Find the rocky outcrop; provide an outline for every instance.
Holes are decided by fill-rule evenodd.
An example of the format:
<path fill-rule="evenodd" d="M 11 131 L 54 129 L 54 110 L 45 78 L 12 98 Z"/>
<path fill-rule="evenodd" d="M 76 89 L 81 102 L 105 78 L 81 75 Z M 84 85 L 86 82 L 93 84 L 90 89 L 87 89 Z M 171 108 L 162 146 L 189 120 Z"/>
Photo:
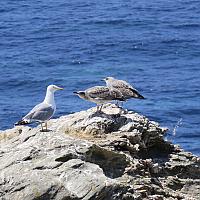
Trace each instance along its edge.
<path fill-rule="evenodd" d="M 46 200 L 50 199 L 63 200 L 76 200 L 80 199 L 87 200 L 91 200 L 95 199 L 102 200 L 130 200 L 134 199 L 138 200 L 183 199 L 191 200 L 200 199 L 200 159 L 193 155 L 168 142 L 163 139 L 167 129 L 160 127 L 158 123 L 152 121 L 132 111 L 128 111 L 117 108 L 115 105 L 109 104 L 103 107 L 103 113 L 96 113 L 96 108 L 92 108 L 88 110 L 61 117 L 58 119 L 49 120 L 49 132 L 41 132 L 39 126 L 35 128 L 25 127 L 17 127 L 0 133 L 0 199 L 5 200 L 15 199 L 20 200 Z"/>

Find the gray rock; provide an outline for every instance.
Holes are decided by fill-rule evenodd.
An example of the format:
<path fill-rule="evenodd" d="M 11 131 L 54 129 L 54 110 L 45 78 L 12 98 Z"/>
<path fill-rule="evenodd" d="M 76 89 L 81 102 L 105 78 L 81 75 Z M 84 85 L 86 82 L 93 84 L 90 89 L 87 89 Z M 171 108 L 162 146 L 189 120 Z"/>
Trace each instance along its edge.
<path fill-rule="evenodd" d="M 160 199 L 200 199 L 200 159 L 197 157 L 164 140 L 164 135 L 168 129 L 160 127 L 158 123 L 151 121 L 145 117 L 134 112 L 121 109 L 112 104 L 104 105 L 103 113 L 95 113 L 95 108 L 50 120 L 49 124 L 50 132 L 40 132 L 40 127 L 32 128 L 22 126 L 0 132 L 0 199 L 5 200 L 15 199 L 22 200 L 46 200 L 50 199 L 61 200 L 74 200 L 78 199 L 91 200 L 95 199 L 102 200 Z"/>

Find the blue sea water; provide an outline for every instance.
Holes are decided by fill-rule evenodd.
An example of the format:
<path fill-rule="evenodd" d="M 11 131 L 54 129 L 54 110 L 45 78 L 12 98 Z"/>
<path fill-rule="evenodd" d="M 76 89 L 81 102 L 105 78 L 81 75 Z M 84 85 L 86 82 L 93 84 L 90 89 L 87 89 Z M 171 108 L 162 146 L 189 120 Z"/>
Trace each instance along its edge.
<path fill-rule="evenodd" d="M 200 156 L 200 133 L 199 129 L 200 119 L 200 15 L 200 1 L 196 0 L 129 0 L 125 1 L 121 0 L 99 1 L 93 0 L 59 0 L 55 1 L 51 0 L 1 0 L 0 6 L 0 126 L 2 130 L 9 128 L 35 105 L 43 100 L 47 85 L 53 83 L 65 87 L 64 91 L 56 93 L 57 108 L 56 117 L 89 108 L 94 104 L 86 102 L 73 95 L 73 91 L 82 90 L 95 85 L 104 85 L 101 79 L 107 76 L 113 76 L 117 78 L 126 80 L 137 88 L 147 100 L 130 100 L 124 106 L 139 113 L 143 114 L 165 126 L 170 128 L 168 139 L 186 149 Z M 176 135 L 172 136 L 175 128 Z"/>

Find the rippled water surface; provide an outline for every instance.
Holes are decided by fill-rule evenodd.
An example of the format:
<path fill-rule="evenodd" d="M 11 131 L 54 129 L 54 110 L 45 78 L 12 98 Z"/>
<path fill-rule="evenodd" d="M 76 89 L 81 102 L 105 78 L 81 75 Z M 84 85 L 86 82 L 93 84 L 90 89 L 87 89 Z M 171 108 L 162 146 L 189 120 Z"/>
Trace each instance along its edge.
<path fill-rule="evenodd" d="M 0 102 L 0 129 L 5 129 L 13 127 L 13 123 L 17 121 L 37 103 L 42 101 L 48 84 L 53 83 L 65 87 L 65 91 L 56 93 L 57 109 L 55 117 L 89 108 L 94 104 L 85 102 L 72 94 L 73 90 L 81 90 L 96 85 L 102 85 L 101 79 L 106 76 L 112 76 L 129 81 L 148 99 L 144 101 L 138 100 L 131 100 L 125 104 L 126 108 L 134 110 L 149 117 L 150 119 L 158 121 L 162 125 L 170 128 L 168 139 L 179 144 L 184 148 L 200 156 L 200 133 L 199 129 L 200 119 L 200 21 L 200 2 L 196 0 L 178 0 L 174 1 L 150 0 L 130 1 L 114 0 L 109 1 L 69 0 L 47 0 L 1 0 L 0 15 L 0 88 L 1 95 Z M 177 133 L 173 137 L 173 132 Z"/>

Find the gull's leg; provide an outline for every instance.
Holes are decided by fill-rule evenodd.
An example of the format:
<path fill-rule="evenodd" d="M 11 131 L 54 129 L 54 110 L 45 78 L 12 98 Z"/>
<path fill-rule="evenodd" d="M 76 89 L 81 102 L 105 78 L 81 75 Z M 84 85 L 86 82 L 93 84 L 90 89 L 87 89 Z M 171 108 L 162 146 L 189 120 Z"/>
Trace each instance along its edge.
<path fill-rule="evenodd" d="M 42 122 L 41 121 L 41 125 L 42 131 L 41 129 L 42 133 L 44 131 Z"/>
<path fill-rule="evenodd" d="M 103 105 L 102 103 L 99 110 L 99 112 L 101 112 Z"/>
<path fill-rule="evenodd" d="M 99 110 L 99 105 L 97 103 L 97 113 Z"/>
<path fill-rule="evenodd" d="M 46 132 L 48 130 L 47 127 L 47 122 L 45 122 Z"/>

